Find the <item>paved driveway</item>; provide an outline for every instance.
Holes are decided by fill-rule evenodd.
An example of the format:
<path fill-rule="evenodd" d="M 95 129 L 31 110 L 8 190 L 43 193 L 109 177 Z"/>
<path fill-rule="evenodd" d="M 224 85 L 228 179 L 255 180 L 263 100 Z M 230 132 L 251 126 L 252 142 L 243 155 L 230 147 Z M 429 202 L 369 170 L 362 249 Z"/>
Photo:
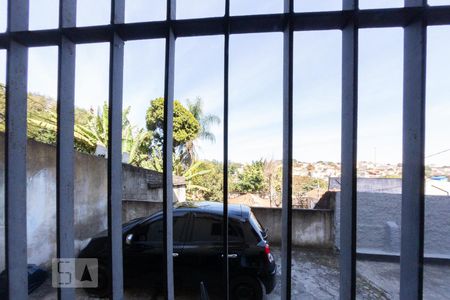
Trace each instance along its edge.
<path fill-rule="evenodd" d="M 338 299 L 339 287 L 339 279 L 338 256 L 331 252 L 318 249 L 314 250 L 294 249 L 293 255 L 292 278 L 292 299 Z M 357 282 L 357 299 L 398 299 L 399 283 L 399 263 L 366 261 L 358 261 L 357 268 L 358 273 Z M 424 270 L 424 299 L 449 299 L 450 291 L 450 265 L 425 265 Z M 125 299 L 163 299 L 162 295 L 155 295 L 154 291 L 129 289 L 125 291 Z M 50 286 L 52 282 L 48 281 L 31 295 L 29 299 L 56 299 L 55 290 Z M 176 299 L 186 300 L 199 299 L 198 292 L 194 291 L 182 291 L 176 294 Z M 265 297 L 266 300 L 281 299 L 279 279 L 277 285 L 273 292 Z M 281 275 L 280 260 L 280 248 L 273 248 L 272 250 L 277 260 L 278 270 L 278 279 Z M 81 290 L 77 290 L 77 299 L 91 299 Z M 211 300 L 220 299 L 220 295 L 210 295 Z"/>

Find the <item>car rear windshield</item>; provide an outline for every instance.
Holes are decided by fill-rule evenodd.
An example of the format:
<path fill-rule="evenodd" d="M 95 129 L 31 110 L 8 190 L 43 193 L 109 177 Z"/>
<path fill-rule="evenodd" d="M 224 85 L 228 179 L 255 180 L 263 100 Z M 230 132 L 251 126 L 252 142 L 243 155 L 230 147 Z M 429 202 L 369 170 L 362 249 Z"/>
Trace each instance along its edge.
<path fill-rule="evenodd" d="M 263 239 L 264 234 L 264 230 L 260 223 L 259 222 L 256 217 L 253 213 L 254 212 L 250 212 L 250 224 L 251 224 L 253 228 L 256 232 L 259 237 L 259 238 Z"/>

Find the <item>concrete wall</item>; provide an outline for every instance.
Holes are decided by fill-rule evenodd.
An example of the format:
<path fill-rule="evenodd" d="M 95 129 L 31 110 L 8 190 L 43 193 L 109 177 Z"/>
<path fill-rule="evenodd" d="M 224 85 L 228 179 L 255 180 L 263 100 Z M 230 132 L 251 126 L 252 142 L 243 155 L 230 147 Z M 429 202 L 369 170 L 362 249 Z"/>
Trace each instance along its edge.
<path fill-rule="evenodd" d="M 292 221 L 293 233 L 292 242 L 294 246 L 311 247 L 332 247 L 334 239 L 333 220 L 333 211 L 325 209 L 318 210 L 306 209 L 292 209 Z M 269 229 L 269 240 L 274 244 L 281 244 L 281 237 L 282 233 L 281 224 L 281 216 L 282 212 L 281 208 L 269 208 L 253 207 L 252 210 L 262 226 Z"/>
<path fill-rule="evenodd" d="M 162 188 L 163 174 L 158 172 L 136 167 L 131 165 L 123 164 L 123 200 L 138 201 L 144 201 L 161 202 L 163 198 L 163 190 Z M 180 201 L 181 202 L 186 200 L 185 185 L 185 179 L 182 177 L 174 176 L 173 180 L 174 188 L 174 202 Z"/>
<path fill-rule="evenodd" d="M 401 225 L 401 194 L 373 193 L 358 193 L 357 198 L 357 220 L 358 224 L 357 231 L 357 251 L 362 253 L 379 254 L 398 255 L 400 251 Z M 425 242 L 424 249 L 426 257 L 443 258 L 450 258 L 450 196 L 425 196 Z M 340 193 L 336 193 L 336 204 L 335 223 L 336 233 L 335 245 L 339 248 L 340 198 Z"/>
<path fill-rule="evenodd" d="M 162 202 L 151 202 L 141 201 L 123 200 L 122 215 L 123 223 L 136 218 L 148 216 L 152 214 L 162 210 L 163 208 Z"/>
<path fill-rule="evenodd" d="M 293 245 L 307 247 L 333 247 L 334 243 L 333 216 L 333 210 L 328 210 L 293 209 L 293 237 Z M 264 228 L 269 228 L 269 241 L 274 244 L 281 244 L 281 208 L 272 208 L 252 207 L 253 212 Z M 136 201 L 124 201 L 123 220 L 129 220 L 143 216 L 149 215 L 162 209 L 162 203 L 156 203 Z"/>
<path fill-rule="evenodd" d="M 27 146 L 27 183 L 23 185 L 27 190 L 27 224 L 28 252 L 28 262 L 40 265 L 50 263 L 52 258 L 56 256 L 56 147 L 29 140 Z M 87 238 L 107 228 L 107 162 L 104 158 L 76 153 L 75 158 L 75 196 L 74 211 L 75 247 L 77 251 L 83 246 Z M 136 203 L 149 202 L 153 203 L 162 201 L 162 175 L 156 172 L 142 169 L 127 165 L 123 165 L 123 192 L 124 200 L 131 199 Z M 4 173 L 5 169 L 4 160 L 4 137 L 0 134 L 0 270 L 4 269 Z M 185 188 L 182 177 L 174 179 L 175 188 L 174 200 L 185 200 Z"/>

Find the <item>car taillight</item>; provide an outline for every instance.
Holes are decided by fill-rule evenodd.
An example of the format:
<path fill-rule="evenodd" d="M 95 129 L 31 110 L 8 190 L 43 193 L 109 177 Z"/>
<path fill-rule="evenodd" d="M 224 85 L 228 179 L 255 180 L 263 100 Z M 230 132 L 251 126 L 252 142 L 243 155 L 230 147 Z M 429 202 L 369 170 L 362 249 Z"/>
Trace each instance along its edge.
<path fill-rule="evenodd" d="M 265 253 L 267 256 L 268 261 L 271 263 L 272 263 L 274 259 L 271 253 L 270 248 L 268 244 L 266 244 L 265 247 Z"/>

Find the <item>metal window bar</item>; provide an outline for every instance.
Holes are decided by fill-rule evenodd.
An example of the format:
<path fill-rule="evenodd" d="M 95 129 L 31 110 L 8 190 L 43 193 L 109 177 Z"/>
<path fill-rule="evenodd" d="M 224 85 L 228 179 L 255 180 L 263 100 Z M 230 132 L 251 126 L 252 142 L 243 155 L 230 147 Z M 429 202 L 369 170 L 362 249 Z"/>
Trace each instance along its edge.
<path fill-rule="evenodd" d="M 407 0 L 405 8 L 359 10 L 356 0 L 344 0 L 343 10 L 330 12 L 293 13 L 292 0 L 285 0 L 285 11 L 280 14 L 229 16 L 229 1 L 226 2 L 227 11 L 224 17 L 181 20 L 175 20 L 175 0 L 168 0 L 167 20 L 163 21 L 123 24 L 123 0 L 113 1 L 111 25 L 75 27 L 75 0 L 60 0 L 60 23 L 57 29 L 28 31 L 28 0 L 8 0 L 8 27 L 6 33 L 0 33 L 0 49 L 7 49 L 7 67 L 5 165 L 6 267 L 9 299 L 27 299 L 27 283 L 26 190 L 22 187 L 26 179 L 26 138 L 27 58 L 28 46 L 59 46 L 58 85 L 58 180 L 58 256 L 71 255 L 73 241 L 69 239 L 73 232 L 72 221 L 62 218 L 72 214 L 73 203 L 61 201 L 73 192 L 73 175 L 70 169 L 73 160 L 72 135 L 68 128 L 72 127 L 74 46 L 82 43 L 109 42 L 111 46 L 110 69 L 110 137 L 108 171 L 108 206 L 110 243 L 112 247 L 111 268 L 117 272 L 111 283 L 113 298 L 122 298 L 123 292 L 120 240 L 120 192 L 113 185 L 120 182 L 120 127 L 122 100 L 123 42 L 131 40 L 166 38 L 165 86 L 164 203 L 164 273 L 166 298 L 173 299 L 172 244 L 172 205 L 173 199 L 172 176 L 172 129 L 175 37 L 225 35 L 224 70 L 224 180 L 227 180 L 228 138 L 228 65 L 229 35 L 241 33 L 280 32 L 284 33 L 283 72 L 283 248 L 282 298 L 289 299 L 290 291 L 291 213 L 292 127 L 292 40 L 294 31 L 343 29 L 342 117 L 342 197 L 341 210 L 344 215 L 341 236 L 349 242 L 343 243 L 341 255 L 341 299 L 355 299 L 356 192 L 355 188 L 357 109 L 357 56 L 358 28 L 405 27 L 404 61 L 403 180 L 401 270 L 401 299 L 422 299 L 423 239 L 423 166 L 426 39 L 426 27 L 433 25 L 450 25 L 450 6 L 429 7 L 424 0 Z M 59 298 L 72 299 L 71 293 L 60 291 Z M 224 193 L 224 210 L 227 206 L 226 187 Z M 224 234 L 224 247 L 228 243 Z"/>
<path fill-rule="evenodd" d="M 108 228 L 109 255 L 108 270 L 111 283 L 109 284 L 111 299 L 123 299 L 122 236 L 122 109 L 124 42 L 116 32 L 112 32 L 110 39 L 109 93 L 108 152 Z M 124 22 L 125 6 L 124 0 L 111 0 L 111 27 Z"/>
<path fill-rule="evenodd" d="M 163 245 L 164 250 L 163 257 L 163 273 L 165 285 L 164 288 L 164 294 L 166 299 L 174 300 L 173 255 L 173 183 L 172 168 L 173 130 L 174 73 L 175 61 L 175 34 L 172 26 L 172 22 L 176 17 L 176 0 L 167 0 L 167 4 L 165 58 L 165 71 L 164 94 L 164 125 L 163 166 L 163 229 L 164 236 Z"/>
<path fill-rule="evenodd" d="M 421 14 L 413 16 L 411 21 L 404 29 L 404 71 L 403 94 L 403 157 L 401 235 L 400 278 L 400 299 L 404 300 L 411 299 L 422 299 L 423 289 L 423 261 L 424 239 L 424 162 L 425 128 L 425 94 L 426 60 L 426 25 Z M 426 6 L 426 0 L 411 0 L 404 3 L 408 6 L 416 6 L 422 9 Z"/>
<path fill-rule="evenodd" d="M 7 61 L 6 94 L 7 101 L 6 110 L 5 173 L 5 216 L 6 222 L 5 231 L 5 254 L 8 295 L 9 299 L 26 299 L 28 287 L 27 260 L 26 200 L 26 189 L 23 184 L 26 183 L 26 154 L 27 132 L 27 76 L 28 48 L 11 38 L 8 42 Z M 28 12 L 29 6 L 27 0 L 9 0 L 8 5 L 8 33 L 28 30 Z"/>
<path fill-rule="evenodd" d="M 281 270 L 282 274 L 281 283 L 281 295 L 282 299 L 291 300 L 291 274 L 292 252 L 292 174 L 293 138 L 292 134 L 293 130 L 293 50 L 294 34 L 292 21 L 292 17 L 288 17 L 284 26 L 283 35 L 283 143 L 282 174 L 282 233 Z M 294 4 L 294 0 L 284 0 L 284 13 L 288 16 L 292 16 Z"/>
<path fill-rule="evenodd" d="M 74 258 L 74 145 L 74 101 L 75 67 L 75 44 L 64 36 L 61 36 L 58 52 L 58 89 L 57 120 L 58 124 L 57 139 L 57 176 L 56 180 L 57 192 L 57 203 L 56 207 L 57 225 L 57 258 Z M 72 27 L 76 25 L 76 4 L 75 0 L 60 0 L 60 15 L 59 24 L 60 28 Z M 75 299 L 75 293 L 74 289 L 68 288 L 62 289 L 58 287 L 58 299 Z"/>
<path fill-rule="evenodd" d="M 230 27 L 229 23 L 230 9 L 230 0 L 225 0 L 225 16 L 224 53 L 224 107 L 223 116 L 224 120 L 223 135 L 223 227 L 223 252 L 224 264 L 223 269 L 224 295 L 224 299 L 227 300 L 230 298 L 229 289 L 229 272 L 228 245 L 229 241 L 228 234 L 228 228 L 229 224 L 228 215 L 228 128 L 229 88 L 229 41 L 230 33 L 229 35 Z"/>
<path fill-rule="evenodd" d="M 356 295 L 356 255 L 357 189 L 357 123 L 358 101 L 357 97 L 358 93 L 358 27 L 355 19 L 350 19 L 342 31 L 342 83 L 341 148 L 341 201 L 340 218 L 341 222 L 340 239 L 340 295 L 341 299 L 355 299 Z M 343 0 L 343 10 L 353 10 L 358 8 L 358 0 Z"/>

